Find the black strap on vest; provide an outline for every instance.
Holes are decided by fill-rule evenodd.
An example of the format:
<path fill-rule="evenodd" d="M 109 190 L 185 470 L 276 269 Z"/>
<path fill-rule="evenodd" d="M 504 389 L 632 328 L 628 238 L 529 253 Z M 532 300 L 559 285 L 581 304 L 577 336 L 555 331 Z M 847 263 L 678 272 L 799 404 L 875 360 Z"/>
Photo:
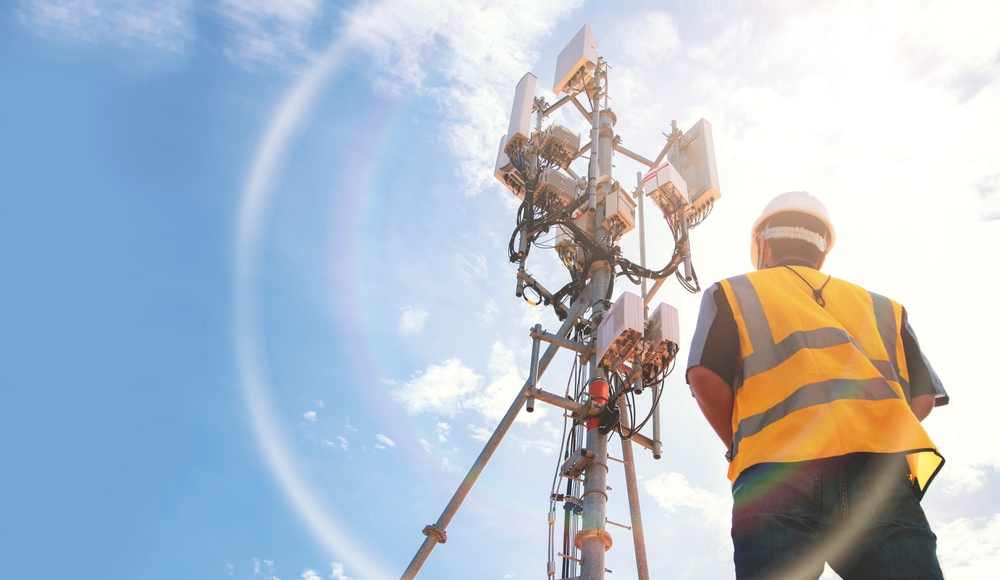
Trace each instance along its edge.
<path fill-rule="evenodd" d="M 822 295 L 822 291 L 829 282 L 833 275 L 828 275 L 827 279 L 819 289 L 813 288 L 809 282 L 800 274 L 789 266 L 784 264 L 785 268 L 792 272 L 806 283 L 813 292 L 815 301 L 821 306 L 825 308 L 825 300 Z"/>

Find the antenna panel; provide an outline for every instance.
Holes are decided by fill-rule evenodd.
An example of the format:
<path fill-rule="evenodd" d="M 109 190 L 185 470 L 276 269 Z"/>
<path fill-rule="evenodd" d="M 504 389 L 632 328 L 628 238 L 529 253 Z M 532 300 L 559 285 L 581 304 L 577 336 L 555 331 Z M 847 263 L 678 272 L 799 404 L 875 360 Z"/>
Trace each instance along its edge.
<path fill-rule="evenodd" d="M 545 197 L 549 197 L 554 204 L 558 205 L 565 206 L 572 202 L 576 197 L 576 193 L 578 184 L 576 180 L 554 168 L 550 168 L 543 171 L 539 177 L 537 188 L 534 195 L 536 200 L 541 200 Z"/>
<path fill-rule="evenodd" d="M 606 207 L 606 216 L 602 226 L 610 230 L 620 225 L 622 235 L 632 230 L 635 226 L 636 204 L 629 194 L 619 187 L 615 187 L 612 192 L 607 195 L 605 201 Z"/>
<path fill-rule="evenodd" d="M 580 147 L 581 136 L 562 126 L 554 124 L 539 134 L 539 143 L 538 150 L 541 157 L 564 169 L 570 165 Z"/>
<path fill-rule="evenodd" d="M 643 181 L 644 194 L 667 216 L 671 215 L 687 207 L 690 201 L 686 182 L 672 164 L 668 161 L 664 163 L 646 175 Z"/>
<path fill-rule="evenodd" d="M 505 152 L 505 146 L 507 139 L 506 135 L 501 137 L 499 150 L 495 167 L 494 176 L 506 187 L 519 198 L 523 200 L 525 195 L 525 190 L 523 180 L 519 172 L 514 168 Z"/>
<path fill-rule="evenodd" d="M 519 82 L 516 89 L 508 130 L 503 148 L 507 152 L 512 143 L 527 143 L 531 130 L 531 119 L 534 101 L 537 79 L 532 73 L 526 73 Z"/>
<path fill-rule="evenodd" d="M 679 350 L 680 340 L 678 310 L 672 306 L 662 302 L 654 311 L 646 323 L 645 332 L 645 338 L 648 348 L 644 356 L 643 363 L 661 370 L 665 362 L 671 356 L 669 344 L 674 344 L 673 350 L 674 354 Z"/>
<path fill-rule="evenodd" d="M 700 119 L 693 127 L 683 134 L 677 147 L 668 151 L 668 159 L 678 170 L 688 187 L 691 205 L 687 213 L 694 215 L 721 197 L 714 148 L 711 125 L 704 119 Z"/>
<path fill-rule="evenodd" d="M 629 292 L 624 292 L 605 315 L 598 328 L 597 341 L 597 355 L 601 365 L 607 367 L 613 366 L 620 361 L 631 363 L 630 357 L 643 338 L 644 333 L 643 306 L 642 299 L 636 294 Z"/>
<path fill-rule="evenodd" d="M 597 64 L 598 58 L 598 40 L 594 37 L 591 27 L 585 24 L 576 35 L 557 57 L 553 92 L 557 95 L 570 89 L 569 85 L 576 75 L 581 74 L 580 82 L 589 81 Z"/>

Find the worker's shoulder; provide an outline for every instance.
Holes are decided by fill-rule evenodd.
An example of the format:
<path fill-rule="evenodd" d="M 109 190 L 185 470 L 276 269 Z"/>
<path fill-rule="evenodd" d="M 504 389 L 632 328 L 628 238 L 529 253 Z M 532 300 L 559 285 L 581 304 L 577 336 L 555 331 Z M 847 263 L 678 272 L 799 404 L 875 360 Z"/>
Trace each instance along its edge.
<path fill-rule="evenodd" d="M 871 290 L 866 287 L 856 283 L 839 278 L 831 276 L 830 283 L 834 288 L 849 289 L 859 293 L 869 295 L 873 301 L 887 301 L 902 308 L 902 307 L 897 301 L 890 297 L 880 293 Z"/>
<path fill-rule="evenodd" d="M 740 288 L 752 289 L 756 292 L 764 291 L 770 292 L 782 285 L 774 286 L 770 283 L 782 280 L 796 281 L 800 279 L 806 280 L 810 287 L 823 287 L 834 292 L 850 292 L 865 295 L 870 295 L 873 301 L 882 300 L 887 300 L 895 304 L 900 304 L 890 297 L 874 292 L 859 284 L 823 272 L 810 267 L 798 267 L 794 269 L 781 267 L 774 267 L 749 272 L 723 279 L 708 289 L 713 292 L 718 289 L 724 289 L 736 290 Z"/>

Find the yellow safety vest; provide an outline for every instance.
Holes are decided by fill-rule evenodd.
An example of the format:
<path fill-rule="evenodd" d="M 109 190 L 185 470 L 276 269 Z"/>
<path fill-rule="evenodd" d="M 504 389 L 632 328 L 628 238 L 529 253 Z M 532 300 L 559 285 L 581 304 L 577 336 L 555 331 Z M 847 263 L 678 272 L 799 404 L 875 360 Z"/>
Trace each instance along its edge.
<path fill-rule="evenodd" d="M 740 363 L 734 384 L 733 439 L 729 477 L 733 483 L 743 470 L 758 463 L 807 461 L 859 452 L 882 453 L 906 453 L 912 477 L 920 497 L 945 461 L 910 408 L 909 378 L 901 335 L 902 307 L 896 302 L 845 281 L 831 278 L 821 294 L 826 306 L 820 306 L 813 292 L 827 282 L 827 275 L 808 267 L 794 266 L 795 273 L 784 267 L 766 269 L 721 281 L 739 331 Z"/>

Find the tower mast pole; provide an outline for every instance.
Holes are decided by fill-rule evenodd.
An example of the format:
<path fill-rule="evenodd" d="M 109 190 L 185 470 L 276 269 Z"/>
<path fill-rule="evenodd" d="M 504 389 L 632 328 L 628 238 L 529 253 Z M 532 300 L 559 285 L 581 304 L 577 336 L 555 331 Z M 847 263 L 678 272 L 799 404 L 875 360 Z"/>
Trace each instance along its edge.
<path fill-rule="evenodd" d="M 605 576 L 605 552 L 611 547 L 611 538 L 607 531 L 607 513 L 608 437 L 601 433 L 596 420 L 590 420 L 587 426 L 586 447 L 595 453 L 594 461 L 584 470 L 583 517 L 582 528 L 577 534 L 577 543 L 582 555 L 581 580 L 603 580 Z M 609 232 L 604 226 L 607 196 L 613 195 L 612 162 L 615 116 L 610 110 L 601 108 L 602 85 L 606 91 L 606 67 L 600 59 L 594 75 L 591 98 L 593 115 L 592 142 L 597 145 L 592 148 L 590 171 L 591 200 L 596 202 L 588 219 L 588 231 L 599 244 L 609 239 Z M 608 289 L 611 283 L 612 267 L 606 260 L 594 263 L 589 272 L 592 286 L 591 305 L 593 320 L 599 321 L 606 311 L 609 303 Z M 588 360 L 590 383 L 607 380 L 599 366 L 596 351 Z"/>

